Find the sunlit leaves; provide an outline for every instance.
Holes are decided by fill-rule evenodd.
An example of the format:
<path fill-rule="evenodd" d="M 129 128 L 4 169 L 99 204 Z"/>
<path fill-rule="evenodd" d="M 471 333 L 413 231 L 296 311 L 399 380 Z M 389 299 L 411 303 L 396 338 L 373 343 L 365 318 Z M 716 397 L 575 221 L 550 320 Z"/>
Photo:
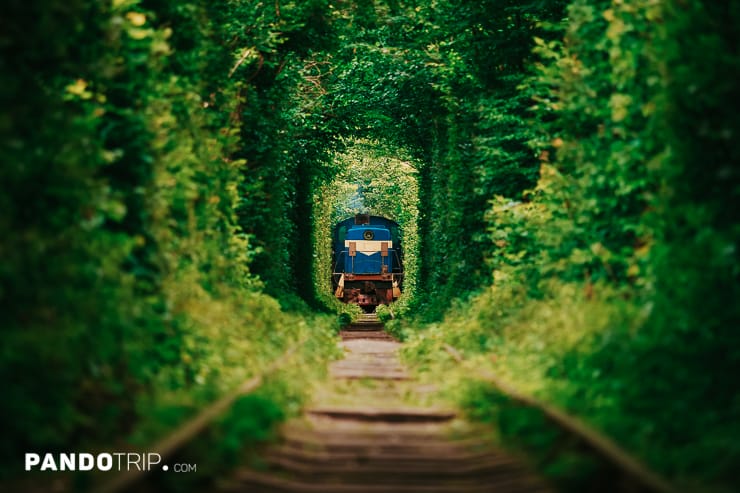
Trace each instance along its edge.
<path fill-rule="evenodd" d="M 128 12 L 125 17 L 135 27 L 142 27 L 146 22 L 146 16 L 139 12 Z"/>
<path fill-rule="evenodd" d="M 82 79 L 78 79 L 69 85 L 65 88 L 66 92 L 71 95 L 76 96 L 82 99 L 89 99 L 94 95 L 88 89 L 88 85 L 86 81 Z"/>

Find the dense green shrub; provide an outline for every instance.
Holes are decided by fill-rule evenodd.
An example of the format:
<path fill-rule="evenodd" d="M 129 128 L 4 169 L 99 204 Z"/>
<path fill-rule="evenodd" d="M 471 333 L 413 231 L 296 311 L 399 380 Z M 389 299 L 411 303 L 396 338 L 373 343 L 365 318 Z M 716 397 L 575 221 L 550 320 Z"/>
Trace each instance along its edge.
<path fill-rule="evenodd" d="M 315 152 L 303 148 L 292 157 L 313 167 L 283 166 L 283 154 L 265 156 L 258 146 L 272 139 L 284 142 L 313 138 L 312 121 L 292 122 L 288 136 L 281 129 L 316 97 L 300 91 L 310 75 L 304 41 L 323 42 L 324 18 L 316 13 L 326 2 L 310 2 L 277 11 L 247 2 L 212 3 L 117 0 L 111 3 L 49 1 L 31 5 L 12 1 L 3 16 L 2 115 L 0 119 L 3 193 L 0 228 L 3 238 L 0 283 L 4 338 L 0 361 L 0 375 L 9 383 L 1 419 L 9 424 L 0 454 L 11 469 L 22 450 L 68 450 L 82 443 L 109 444 L 139 427 L 139 417 L 161 432 L 177 420 L 166 410 L 186 403 L 190 412 L 261 368 L 309 330 L 303 318 L 281 313 L 278 303 L 260 292 L 264 281 L 270 290 L 283 293 L 293 275 L 289 266 L 266 275 L 259 281 L 248 267 L 250 257 L 285 246 L 286 235 L 250 229 L 236 213 L 252 210 L 261 224 L 280 225 L 291 232 L 297 200 L 285 201 L 280 197 L 300 195 L 298 180 L 322 169 Z M 261 177 L 283 177 L 272 203 L 253 189 L 257 162 Z M 314 320 L 317 355 L 327 355 L 331 347 L 327 322 Z M 277 114 L 264 113 L 275 101 L 289 99 Z M 287 257 L 270 256 L 277 266 Z"/>
<path fill-rule="evenodd" d="M 569 5 L 566 18 L 535 38 L 535 70 L 518 88 L 533 101 L 531 144 L 540 162 L 539 180 L 522 198 L 503 193 L 495 197 L 487 217 L 491 243 L 488 254 L 494 284 L 466 305 L 456 306 L 441 323 L 416 336 L 412 355 L 427 363 L 443 341 L 461 348 L 478 364 L 582 416 L 684 486 L 710 491 L 732 491 L 737 460 L 737 385 L 729 379 L 738 360 L 737 324 L 737 226 L 729 211 L 737 200 L 736 150 L 728 142 L 737 130 L 738 118 L 723 102 L 734 99 L 737 87 L 724 81 L 733 80 L 740 65 L 732 43 L 737 10 L 701 2 L 619 2 L 576 0 Z M 465 393 L 458 398 L 478 414 L 488 406 L 496 414 L 496 399 L 482 402 Z"/>

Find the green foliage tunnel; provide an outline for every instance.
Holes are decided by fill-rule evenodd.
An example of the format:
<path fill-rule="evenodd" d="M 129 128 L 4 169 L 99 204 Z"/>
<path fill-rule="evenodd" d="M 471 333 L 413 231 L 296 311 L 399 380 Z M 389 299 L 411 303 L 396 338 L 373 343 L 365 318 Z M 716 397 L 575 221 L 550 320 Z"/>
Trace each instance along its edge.
<path fill-rule="evenodd" d="M 321 272 L 328 263 L 325 234 L 354 191 L 345 186 L 365 179 L 367 205 L 404 223 L 414 272 L 394 329 L 411 340 L 411 359 L 424 360 L 444 343 L 452 344 L 531 391 L 582 416 L 681 484 L 731 491 L 740 455 L 740 389 L 735 377 L 740 361 L 738 167 L 740 119 L 732 103 L 738 99 L 740 7 L 734 2 L 663 0 L 304 1 L 298 2 L 115 0 L 9 1 L 0 20 L 0 176 L 4 189 L 0 201 L 0 305 L 3 323 L 0 376 L 7 383 L 0 419 L 8 425 L 0 451 L 4 465 L 20 460 L 17 451 L 152 440 L 166 428 L 262 368 L 297 341 L 310 337 L 299 358 L 306 368 L 320 368 L 332 351 L 332 318 L 315 312 L 333 310 Z M 304 387 L 298 378 L 265 401 L 286 410 Z M 393 187 L 404 199 L 390 203 L 372 187 Z"/>

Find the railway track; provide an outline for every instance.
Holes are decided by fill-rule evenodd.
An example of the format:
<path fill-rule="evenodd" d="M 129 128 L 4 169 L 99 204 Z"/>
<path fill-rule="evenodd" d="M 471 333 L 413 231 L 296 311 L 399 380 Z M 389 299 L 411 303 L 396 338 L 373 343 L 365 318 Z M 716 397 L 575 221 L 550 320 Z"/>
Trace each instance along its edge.
<path fill-rule="evenodd" d="M 220 493 L 275 493 L 306 492 L 329 493 L 446 493 L 491 492 L 502 493 L 549 492 L 555 490 L 520 460 L 494 446 L 480 429 L 461 418 L 454 410 L 437 407 L 432 397 L 437 389 L 417 382 L 398 359 L 399 343 L 383 330 L 383 326 L 374 315 L 366 315 L 340 332 L 344 358 L 331 364 L 329 383 L 321 387 L 302 416 L 282 426 L 279 439 L 260 454 L 259 463 L 242 466 L 225 479 L 216 481 L 213 488 Z M 470 367 L 470 377 L 489 382 L 514 404 L 538 410 L 561 434 L 560 444 L 574 444 L 606 466 L 588 487 L 570 491 L 637 493 L 675 493 L 675 489 L 606 437 L 566 413 L 521 393 L 493 375 L 481 373 L 478 367 Z M 150 449 L 167 458 L 192 441 L 240 396 L 256 390 L 268 375 L 289 363 L 301 340 L 260 375 L 253 377 L 203 410 Z M 137 491 L 147 472 L 134 470 L 112 478 L 94 490 L 98 493 Z M 445 349 L 461 366 L 466 364 L 464 356 L 448 345 Z"/>
<path fill-rule="evenodd" d="M 365 316 L 340 333 L 346 357 L 330 366 L 331 384 L 317 395 L 302 417 L 285 424 L 279 442 L 265 450 L 262 467 L 240 468 L 219 490 L 223 492 L 250 492 L 395 493 L 402 492 L 435 493 L 495 492 L 549 492 L 548 486 L 519 461 L 492 447 L 487 441 L 480 439 L 474 427 L 461 420 L 454 411 L 424 404 L 426 396 L 433 390 L 416 384 L 399 360 L 397 353 L 400 344 L 382 330 L 382 324 L 373 316 Z"/>

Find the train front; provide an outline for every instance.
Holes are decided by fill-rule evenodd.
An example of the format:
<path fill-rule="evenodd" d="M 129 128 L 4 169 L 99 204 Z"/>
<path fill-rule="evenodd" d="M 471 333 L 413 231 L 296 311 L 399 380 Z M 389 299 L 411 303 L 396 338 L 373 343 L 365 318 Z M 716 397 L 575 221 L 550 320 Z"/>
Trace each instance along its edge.
<path fill-rule="evenodd" d="M 334 272 L 335 296 L 346 303 L 358 304 L 365 312 L 372 312 L 379 304 L 389 304 L 400 296 L 401 290 L 402 271 L 398 251 L 395 247 L 391 231 L 386 224 L 371 224 L 369 218 L 366 222 L 359 218 L 360 224 L 356 224 L 347 229 L 343 244 L 336 258 Z"/>

